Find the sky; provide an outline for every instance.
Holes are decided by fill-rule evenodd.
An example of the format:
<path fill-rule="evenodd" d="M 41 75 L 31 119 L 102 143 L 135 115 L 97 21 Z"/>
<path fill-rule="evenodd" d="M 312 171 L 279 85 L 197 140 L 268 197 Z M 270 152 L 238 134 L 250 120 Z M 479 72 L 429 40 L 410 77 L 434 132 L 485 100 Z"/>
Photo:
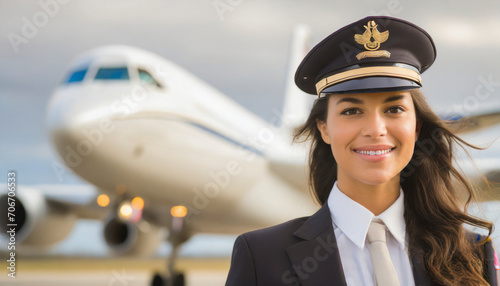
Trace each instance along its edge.
<path fill-rule="evenodd" d="M 293 28 L 300 23 L 308 25 L 312 32 L 313 45 L 335 30 L 367 15 L 390 15 L 408 20 L 422 27 L 431 34 L 437 47 L 437 60 L 423 76 L 423 90 L 432 106 L 439 111 L 448 109 L 474 111 L 477 106 L 489 106 L 500 103 L 500 73 L 498 53 L 500 46 L 500 1 L 412 1 L 408 0 L 362 1 L 267 1 L 245 0 L 185 1 L 176 0 L 124 1 L 105 0 L 101 1 L 55 0 L 25 1 L 0 0 L 0 133 L 1 158 L 0 175 L 15 169 L 22 184 L 67 184 L 84 183 L 70 174 L 60 181 L 51 166 L 58 158 L 47 135 L 45 124 L 46 106 L 52 92 L 64 77 L 71 59 L 82 52 L 101 45 L 116 44 L 132 45 L 154 52 L 182 66 L 266 120 L 273 117 L 272 108 L 282 108 L 287 69 L 287 57 Z M 496 83 L 489 97 L 478 99 L 474 91 L 484 80 Z M 0 182 L 5 180 L 1 175 Z"/>
<path fill-rule="evenodd" d="M 476 112 L 484 108 L 500 108 L 500 1 L 427 1 L 405 0 L 362 1 L 222 0 L 149 0 L 143 1 L 121 0 L 38 0 L 0 0 L 0 182 L 5 182 L 8 170 L 17 170 L 19 184 L 33 185 L 42 184 L 87 184 L 75 175 L 67 174 L 62 180 L 58 178 L 52 166 L 60 161 L 48 137 L 45 120 L 47 104 L 53 91 L 65 76 L 68 65 L 75 56 L 95 47 L 112 44 L 131 45 L 151 51 L 183 67 L 261 117 L 269 121 L 273 116 L 273 108 L 282 108 L 288 66 L 287 59 L 293 28 L 300 23 L 311 27 L 313 45 L 340 27 L 369 15 L 387 15 L 408 20 L 423 28 L 432 36 L 437 47 L 437 58 L 434 64 L 423 76 L 423 90 L 434 110 L 445 112 L 451 111 Z M 500 128 L 496 127 L 466 137 L 475 143 L 487 143 L 500 134 Z M 500 143 L 496 142 L 488 151 L 473 153 L 479 157 L 500 157 Z M 487 96 L 479 96 L 477 91 L 480 86 L 489 91 Z"/>

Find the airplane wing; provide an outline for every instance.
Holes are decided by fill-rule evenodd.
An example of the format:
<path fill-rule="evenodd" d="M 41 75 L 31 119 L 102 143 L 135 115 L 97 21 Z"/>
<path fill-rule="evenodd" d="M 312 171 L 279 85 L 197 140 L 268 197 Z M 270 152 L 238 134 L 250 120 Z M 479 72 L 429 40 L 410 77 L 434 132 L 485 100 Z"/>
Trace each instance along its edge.
<path fill-rule="evenodd" d="M 457 164 L 460 169 L 470 180 L 473 185 L 480 193 L 477 194 L 480 201 L 491 201 L 500 200 L 500 160 L 497 158 L 474 158 L 473 162 L 468 159 L 464 159 L 457 161 Z"/>
<path fill-rule="evenodd" d="M 445 120 L 450 121 L 457 132 L 461 134 L 464 134 L 485 129 L 486 128 L 491 127 L 500 123 L 500 105 L 495 105 L 486 107 L 479 108 L 473 112 L 466 114 L 456 113 L 452 113 L 442 114 L 440 117 Z"/>
<path fill-rule="evenodd" d="M 165 240 L 164 229 L 158 223 L 142 221 L 138 222 L 133 219 L 138 213 L 137 220 L 149 214 L 134 208 L 128 202 L 117 205 L 121 198 L 107 197 L 105 205 L 98 199 L 104 192 L 91 185 L 39 185 L 37 186 L 18 186 L 15 192 L 9 192 L 6 186 L 0 188 L 0 213 L 7 213 L 7 219 L 12 218 L 9 222 L 1 226 L 0 240 L 8 241 L 9 237 L 8 229 L 15 228 L 16 242 L 28 246 L 33 246 L 39 249 L 46 249 L 58 242 L 64 240 L 71 232 L 77 220 L 82 219 L 100 220 L 104 222 L 104 238 L 111 252 L 122 255 L 138 255 L 147 256 L 152 254 L 161 242 Z M 131 214 L 130 220 L 120 220 L 120 215 L 112 214 L 113 209 L 122 212 L 121 206 L 130 206 Z"/>
<path fill-rule="evenodd" d="M 308 182 L 307 175 L 307 169 L 306 164 L 281 160 L 274 160 L 269 162 L 269 166 L 270 170 L 285 181 L 292 185 L 294 189 L 299 190 L 307 191 L 308 189 L 307 180 Z"/>

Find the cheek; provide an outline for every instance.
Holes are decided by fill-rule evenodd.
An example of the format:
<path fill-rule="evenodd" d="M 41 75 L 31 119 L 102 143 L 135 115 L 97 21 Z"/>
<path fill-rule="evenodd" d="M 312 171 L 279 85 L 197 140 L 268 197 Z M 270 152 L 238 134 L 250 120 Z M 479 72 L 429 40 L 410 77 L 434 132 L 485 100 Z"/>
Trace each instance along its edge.
<path fill-rule="evenodd" d="M 358 133 L 356 126 L 345 124 L 340 124 L 344 128 L 330 128 L 329 131 L 330 138 L 332 151 L 334 156 L 338 158 L 339 154 L 336 154 L 348 148 L 350 142 L 352 142 L 356 137 Z M 329 126 L 338 126 L 340 125 L 338 122 L 337 125 L 333 124 Z"/>
<path fill-rule="evenodd" d="M 416 138 L 416 134 L 415 132 L 416 128 L 415 121 L 411 123 L 403 124 L 397 124 L 394 126 L 392 134 L 401 145 L 402 146 L 402 150 L 405 154 L 405 156 L 411 158 L 413 154 L 414 150 L 415 142 Z"/>
<path fill-rule="evenodd" d="M 416 138 L 416 122 L 414 121 L 413 121 L 401 124 L 396 124 L 396 131 L 397 136 L 403 137 L 405 141 L 412 141 L 414 142 Z"/>

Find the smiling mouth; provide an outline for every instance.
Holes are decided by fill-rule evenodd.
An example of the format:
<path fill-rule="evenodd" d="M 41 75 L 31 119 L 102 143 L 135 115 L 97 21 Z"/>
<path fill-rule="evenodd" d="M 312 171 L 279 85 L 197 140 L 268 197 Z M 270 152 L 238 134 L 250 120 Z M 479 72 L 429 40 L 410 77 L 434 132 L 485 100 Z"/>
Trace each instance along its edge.
<path fill-rule="evenodd" d="M 390 152 L 396 148 L 394 147 L 395 148 L 391 148 L 383 150 L 376 150 L 378 151 L 372 150 L 354 150 L 354 152 L 361 154 L 373 156 L 382 155 Z"/>

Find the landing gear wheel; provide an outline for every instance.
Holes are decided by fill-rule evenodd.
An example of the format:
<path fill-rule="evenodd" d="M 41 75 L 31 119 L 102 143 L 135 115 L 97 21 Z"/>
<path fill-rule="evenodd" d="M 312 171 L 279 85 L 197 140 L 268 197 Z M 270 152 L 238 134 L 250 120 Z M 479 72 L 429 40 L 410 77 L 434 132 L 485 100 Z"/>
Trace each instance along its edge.
<path fill-rule="evenodd" d="M 175 274 L 173 282 L 173 286 L 185 286 L 185 281 L 184 274 L 182 273 L 177 273 L 179 274 Z"/>
<path fill-rule="evenodd" d="M 176 273 L 174 276 L 172 281 L 169 279 L 164 279 L 166 278 L 160 275 L 161 274 L 156 273 L 153 277 L 151 284 L 153 286 L 185 286 L 185 278 L 183 273 Z"/>
<path fill-rule="evenodd" d="M 169 258 L 167 262 L 167 270 L 168 276 L 163 276 L 157 273 L 153 277 L 151 284 L 153 286 L 185 286 L 185 280 L 184 273 L 175 271 L 175 263 L 177 259 L 180 246 L 189 239 L 190 236 L 188 230 L 185 226 L 185 220 L 184 216 L 176 216 L 172 215 L 172 224 L 170 228 L 170 234 L 168 239 L 172 246 L 172 250 Z M 183 208 L 187 210 L 188 210 L 184 207 Z"/>
<path fill-rule="evenodd" d="M 151 282 L 151 286 L 164 286 L 166 285 L 166 281 L 165 280 L 160 274 L 157 273 L 153 275 L 153 278 Z"/>

